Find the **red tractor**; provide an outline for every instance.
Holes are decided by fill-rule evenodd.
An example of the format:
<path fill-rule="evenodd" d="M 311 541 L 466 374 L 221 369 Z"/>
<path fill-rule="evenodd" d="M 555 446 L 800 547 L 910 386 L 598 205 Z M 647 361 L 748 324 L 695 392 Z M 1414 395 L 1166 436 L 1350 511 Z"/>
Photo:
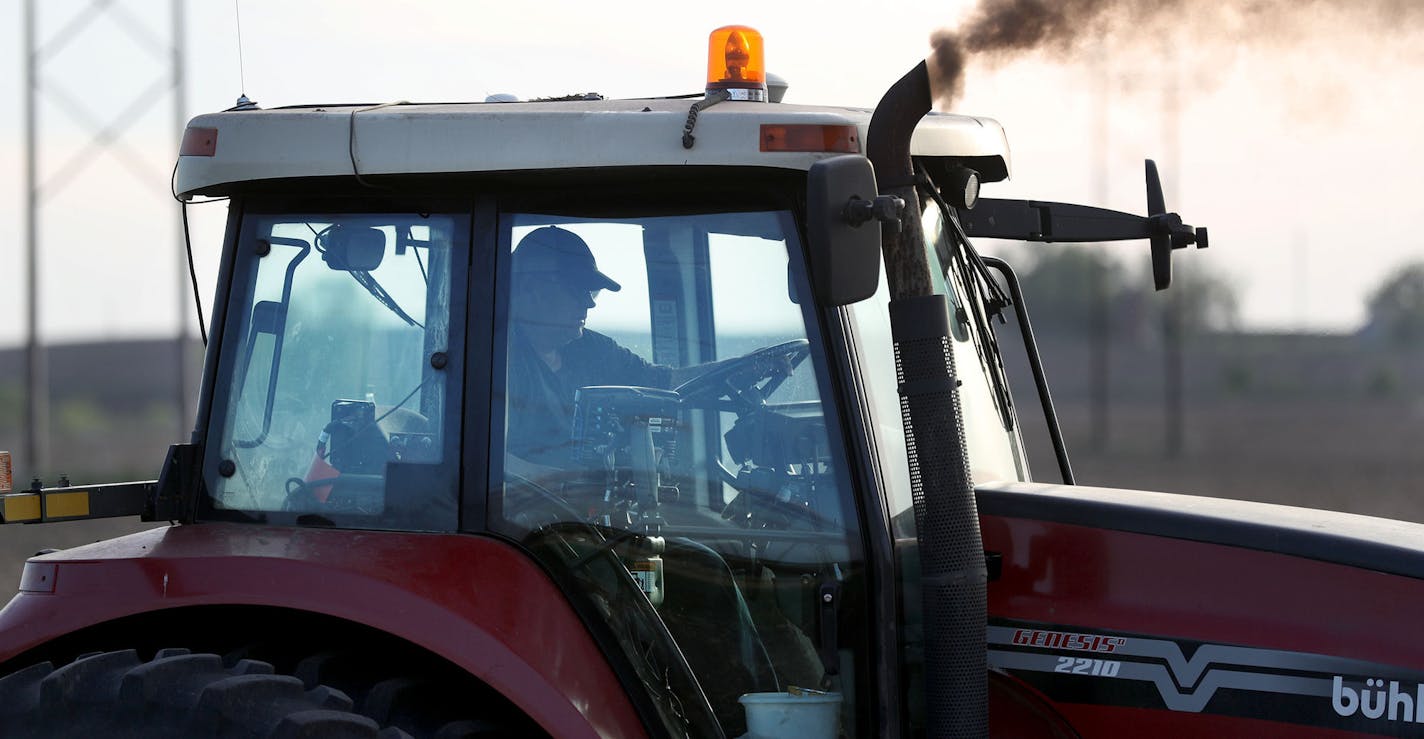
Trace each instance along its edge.
<path fill-rule="evenodd" d="M 417 105 L 242 107 L 193 119 L 183 140 L 175 180 L 180 198 L 228 198 L 229 216 L 193 437 L 172 447 L 156 481 L 0 493 L 5 524 L 135 515 L 173 525 L 29 559 L 17 594 L 0 614 L 0 732 L 7 736 L 1027 737 L 1424 735 L 1424 650 L 1406 636 L 1424 610 L 1424 527 L 1364 517 L 1204 498 L 1075 486 L 1060 439 L 1057 485 L 1032 481 L 992 322 L 1011 309 L 1028 326 L 1012 270 L 974 250 L 973 237 L 1053 241 L 1149 240 L 1159 288 L 1170 280 L 1170 252 L 1207 239 L 1166 209 L 1149 162 L 1147 217 L 1059 203 L 978 199 L 978 187 L 1009 177 L 1007 140 L 994 120 L 931 113 L 926 67 L 909 72 L 873 111 L 782 105 L 767 86 L 759 34 L 732 26 L 714 32 L 706 97 Z M 1038 387 L 1049 428 L 1057 428 L 1040 370 Z"/>

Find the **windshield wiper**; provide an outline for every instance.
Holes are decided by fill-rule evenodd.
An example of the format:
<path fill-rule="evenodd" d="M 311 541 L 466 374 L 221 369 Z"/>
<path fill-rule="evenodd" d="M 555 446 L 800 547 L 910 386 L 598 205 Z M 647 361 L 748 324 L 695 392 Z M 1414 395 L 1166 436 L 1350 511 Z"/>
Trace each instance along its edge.
<path fill-rule="evenodd" d="M 379 302 L 393 313 L 406 322 L 408 325 L 424 329 L 423 325 L 414 319 L 401 308 L 394 299 L 369 272 L 361 271 L 347 272 L 372 295 Z"/>
<path fill-rule="evenodd" d="M 973 316 L 973 321 L 984 345 L 980 350 L 981 359 L 985 364 L 995 390 L 994 395 L 1004 428 L 1013 430 L 1014 419 L 1013 406 L 1006 373 L 990 321 L 996 316 L 1002 323 L 1006 323 L 1003 313 L 1013 302 L 1004 290 L 990 274 L 982 258 L 970 242 L 954 209 L 950 208 L 921 164 L 918 170 L 922 185 L 940 209 L 942 217 L 951 230 L 953 247 L 950 256 L 951 260 L 959 264 L 966 292 L 966 311 Z M 976 310 L 975 302 L 984 309 Z"/>
<path fill-rule="evenodd" d="M 423 329 L 425 327 L 405 312 L 369 271 L 347 270 L 348 274 L 361 285 L 381 304 L 411 326 Z M 305 224 L 315 237 L 313 241 L 319 251 L 324 251 L 321 243 L 323 234 L 340 224 L 335 224 L 319 231 L 309 222 Z M 422 276 L 426 276 L 424 265 L 420 264 Z M 420 263 L 417 253 L 417 262 Z"/>

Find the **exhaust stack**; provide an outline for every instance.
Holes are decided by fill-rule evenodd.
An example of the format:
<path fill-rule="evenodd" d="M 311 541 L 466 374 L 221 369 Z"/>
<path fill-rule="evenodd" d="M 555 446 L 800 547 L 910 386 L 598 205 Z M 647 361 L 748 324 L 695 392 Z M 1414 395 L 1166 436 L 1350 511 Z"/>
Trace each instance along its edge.
<path fill-rule="evenodd" d="M 963 422 L 950 339 L 950 309 L 945 295 L 934 295 L 909 142 L 915 126 L 931 108 L 933 97 L 927 63 L 921 62 L 886 92 L 873 113 L 866 148 L 882 195 L 900 196 L 906 205 L 899 222 L 885 224 L 882 245 L 891 297 L 890 312 L 903 421 L 906 435 L 920 557 L 925 636 L 925 699 L 929 737 L 988 737 L 988 698 L 986 648 L 987 574 L 975 497 L 969 472 Z"/>

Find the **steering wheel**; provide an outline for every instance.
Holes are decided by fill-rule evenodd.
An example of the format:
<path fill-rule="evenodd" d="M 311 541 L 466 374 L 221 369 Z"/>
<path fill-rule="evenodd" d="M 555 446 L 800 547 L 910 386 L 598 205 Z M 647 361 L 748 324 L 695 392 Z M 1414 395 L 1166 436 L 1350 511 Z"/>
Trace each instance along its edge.
<path fill-rule="evenodd" d="M 726 361 L 674 388 L 685 403 L 695 407 L 708 407 L 734 412 L 740 415 L 751 412 L 763 406 L 765 398 L 774 392 L 791 374 L 792 370 L 809 356 L 809 340 L 797 339 L 780 344 L 755 350 L 737 358 Z"/>

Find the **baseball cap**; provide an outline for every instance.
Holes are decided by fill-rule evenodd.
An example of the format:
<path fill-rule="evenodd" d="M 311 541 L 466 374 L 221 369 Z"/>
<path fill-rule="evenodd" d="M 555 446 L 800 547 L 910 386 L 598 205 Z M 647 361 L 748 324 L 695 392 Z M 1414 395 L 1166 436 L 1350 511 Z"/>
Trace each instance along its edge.
<path fill-rule="evenodd" d="M 592 290 L 605 289 L 616 292 L 621 290 L 621 285 L 598 270 L 592 252 L 582 238 L 567 230 L 553 226 L 545 226 L 531 232 L 522 238 L 513 253 L 512 269 L 515 274 L 549 273 L 557 276 L 559 280 L 577 288 Z"/>

